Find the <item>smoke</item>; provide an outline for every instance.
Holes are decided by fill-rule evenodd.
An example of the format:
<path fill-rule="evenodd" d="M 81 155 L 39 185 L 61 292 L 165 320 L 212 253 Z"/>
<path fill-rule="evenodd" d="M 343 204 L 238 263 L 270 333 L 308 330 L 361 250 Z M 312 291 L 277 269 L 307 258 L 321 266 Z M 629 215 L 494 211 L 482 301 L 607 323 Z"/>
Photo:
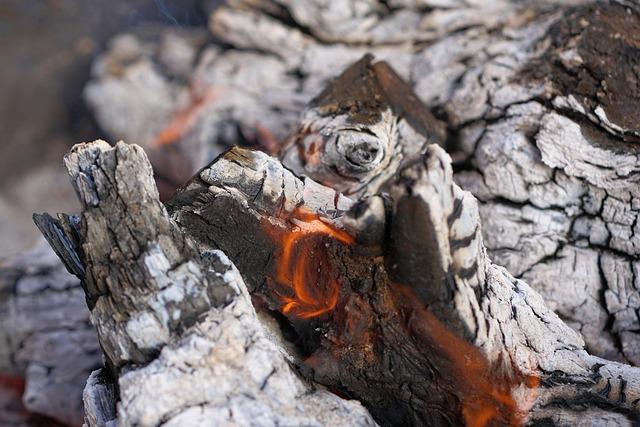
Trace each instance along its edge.
<path fill-rule="evenodd" d="M 167 7 L 163 0 L 154 0 L 154 3 L 158 9 L 161 14 L 169 20 L 169 22 L 176 26 L 181 26 L 177 19 L 171 13 Z"/>

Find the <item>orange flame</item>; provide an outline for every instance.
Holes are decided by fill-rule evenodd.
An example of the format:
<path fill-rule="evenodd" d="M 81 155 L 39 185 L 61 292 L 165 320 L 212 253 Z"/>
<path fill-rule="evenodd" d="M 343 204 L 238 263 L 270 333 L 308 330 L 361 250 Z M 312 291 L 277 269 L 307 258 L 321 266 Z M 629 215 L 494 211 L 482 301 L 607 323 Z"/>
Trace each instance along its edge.
<path fill-rule="evenodd" d="M 405 312 L 405 325 L 415 337 L 436 349 L 447 365 L 442 371 L 449 373 L 451 384 L 461 403 L 460 411 L 467 427 L 484 427 L 496 425 L 515 427 L 523 424 L 528 412 L 535 401 L 539 379 L 537 375 L 525 375 L 516 370 L 514 374 L 506 365 L 501 371 L 486 358 L 481 349 L 459 337 L 426 308 L 410 286 L 394 283 L 391 289 L 388 309 L 394 312 L 398 310 Z M 326 249 L 329 245 L 318 238 L 323 236 L 345 244 L 355 243 L 353 237 L 323 221 L 315 214 L 303 209 L 297 209 L 289 220 L 293 227 L 285 232 L 274 232 L 273 228 L 267 227 L 274 240 L 281 244 L 281 253 L 276 263 L 275 279 L 278 284 L 285 287 L 284 294 L 279 296 L 282 305 L 280 309 L 282 313 L 304 319 L 316 317 L 334 310 L 340 297 L 340 286 L 328 261 Z M 339 348 L 357 348 L 374 364 L 378 357 L 373 350 L 374 335 L 369 324 L 371 316 L 359 316 L 370 309 L 366 302 L 353 293 L 349 297 L 344 314 L 344 328 L 335 343 Z M 312 365 L 316 360 L 311 356 L 305 363 Z M 513 397 L 517 390 L 519 399 Z"/>
<path fill-rule="evenodd" d="M 466 427 L 483 427 L 497 423 L 500 425 L 521 426 L 535 399 L 535 395 L 539 382 L 539 377 L 534 375 L 511 374 L 497 372 L 479 348 L 460 338 L 443 324 L 436 316 L 423 306 L 411 288 L 396 284 L 403 305 L 409 306 L 412 311 L 409 325 L 416 333 L 437 346 L 451 363 L 455 374 L 451 379 L 461 393 L 462 411 Z M 511 392 L 522 384 L 528 389 L 526 398 L 522 399 L 527 407 L 519 407 Z"/>
<path fill-rule="evenodd" d="M 304 319 L 315 317 L 331 311 L 336 306 L 339 295 L 339 285 L 335 278 L 327 277 L 326 260 L 325 245 L 318 245 L 317 240 L 310 237 L 325 236 L 346 244 L 351 244 L 354 240 L 349 234 L 330 225 L 320 220 L 318 216 L 299 207 L 294 213 L 291 223 L 295 226 L 281 237 L 282 247 L 282 254 L 277 263 L 276 272 L 276 280 L 293 291 L 293 296 L 281 296 L 283 304 L 281 311 L 285 314 L 291 314 Z"/>

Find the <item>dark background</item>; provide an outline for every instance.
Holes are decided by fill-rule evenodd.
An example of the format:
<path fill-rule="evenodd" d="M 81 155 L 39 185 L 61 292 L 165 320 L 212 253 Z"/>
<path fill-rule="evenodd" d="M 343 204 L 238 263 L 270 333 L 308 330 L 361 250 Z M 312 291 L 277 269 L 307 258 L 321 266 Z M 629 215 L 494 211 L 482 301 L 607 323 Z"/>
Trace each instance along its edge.
<path fill-rule="evenodd" d="M 91 62 L 113 35 L 139 25 L 150 23 L 183 26 L 206 26 L 208 13 L 216 2 L 202 0 L 0 0 L 0 258 L 27 248 L 36 241 L 38 234 L 31 221 L 31 214 L 35 211 L 61 212 L 78 210 L 75 198 L 62 165 L 62 156 L 74 143 L 106 137 L 96 125 L 82 101 L 82 90 L 89 77 Z"/>

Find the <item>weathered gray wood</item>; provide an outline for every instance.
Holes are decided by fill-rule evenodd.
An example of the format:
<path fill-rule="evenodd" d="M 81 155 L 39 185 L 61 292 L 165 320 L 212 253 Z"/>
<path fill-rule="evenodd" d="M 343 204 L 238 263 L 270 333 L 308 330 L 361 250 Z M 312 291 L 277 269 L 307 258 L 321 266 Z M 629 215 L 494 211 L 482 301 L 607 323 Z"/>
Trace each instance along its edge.
<path fill-rule="evenodd" d="M 635 272 L 638 260 L 636 225 L 638 180 L 637 175 L 638 156 L 637 137 L 627 118 L 636 115 L 639 97 L 636 90 L 627 90 L 627 84 L 634 86 L 632 53 L 640 22 L 637 7 L 623 7 L 614 1 L 596 6 L 586 6 L 564 12 L 537 40 L 537 44 L 523 52 L 499 53 L 497 57 L 481 61 L 469 72 L 483 77 L 459 86 L 455 89 L 461 98 L 466 93 L 477 93 L 499 108 L 495 113 L 487 107 L 475 114 L 462 103 L 449 102 L 449 109 L 465 116 L 457 130 L 462 146 L 469 147 L 471 169 L 458 173 L 458 181 L 486 203 L 481 209 L 487 245 L 493 258 L 540 291 L 556 312 L 584 336 L 590 351 L 607 358 L 638 364 L 638 296 Z M 485 83 L 490 75 L 509 85 Z M 622 114 L 619 103 L 623 103 L 627 109 Z M 600 55 L 604 45 L 608 55 Z M 625 88 L 620 87 L 619 81 L 626 81 Z"/>
<path fill-rule="evenodd" d="M 220 51 L 210 46 L 194 59 L 197 64 L 189 85 L 177 83 L 161 70 L 151 67 L 155 49 L 148 49 L 130 63 L 120 59 L 122 75 L 97 71 L 91 86 L 95 96 L 88 95 L 101 121 L 115 136 L 152 145 L 170 117 L 194 104 L 193 87 L 207 101 L 180 140 L 201 164 L 230 140 L 244 139 L 236 125 L 246 133 L 263 125 L 278 140 L 297 128 L 296 118 L 303 104 L 317 93 L 326 81 L 368 51 L 390 62 L 400 75 L 409 79 L 417 94 L 448 124 L 447 147 L 455 159 L 456 180 L 480 200 L 479 214 L 482 219 L 484 240 L 491 257 L 537 289 L 548 303 L 572 328 L 581 332 L 591 353 L 615 360 L 638 363 L 637 234 L 637 131 L 631 121 L 638 97 L 633 90 L 633 56 L 638 16 L 631 2 L 603 2 L 597 6 L 579 6 L 589 2 L 513 2 L 401 1 L 383 2 L 367 1 L 346 20 L 329 9 L 317 13 L 316 1 L 302 7 L 296 2 L 234 2 L 234 6 L 218 9 L 212 18 L 211 30 L 241 50 Z M 135 78 L 152 72 L 155 83 L 172 86 L 171 93 L 156 104 L 168 109 L 163 114 L 139 115 L 136 107 L 122 124 L 107 113 L 120 111 L 132 100 L 109 95 L 126 93 L 140 102 L 152 102 L 154 90 L 139 89 L 151 80 Z M 595 372 L 593 376 L 612 397 L 630 383 L 613 381 L 610 389 Z M 554 415 L 553 404 L 546 414 L 559 423 L 569 423 L 574 415 Z M 614 378 L 618 369 L 633 377 L 626 368 L 608 364 L 601 369 Z M 105 58 L 120 58 L 121 47 L 114 45 Z M 600 66 L 594 53 L 613 52 Z M 128 130 L 130 126 L 149 132 L 143 139 Z M 619 418 L 590 410 L 602 420 Z M 311 108 L 307 113 L 311 123 L 319 121 Z M 598 366 L 580 356 L 584 366 Z M 403 32 L 392 31 L 402 21 Z M 565 379 L 553 378 L 552 383 L 562 383 Z M 216 96 L 221 85 L 225 96 Z M 627 116 L 621 106 L 630 107 Z M 632 82 L 622 88 L 617 83 Z"/>
<path fill-rule="evenodd" d="M 201 425 L 244 424 L 256 419 L 266 425 L 334 425 L 338 424 L 375 425 L 360 403 L 343 400 L 326 391 L 312 387 L 300 379 L 287 362 L 286 354 L 257 318 L 240 274 L 221 251 L 199 251 L 188 235 L 180 231 L 159 200 L 148 159 L 140 147 L 121 143 L 113 147 L 103 141 L 75 146 L 64 160 L 83 208 L 77 233 L 82 262 L 86 267 L 84 283 L 91 314 L 107 363 L 100 373 L 92 374 L 85 391 L 86 423 L 93 427 L 117 420 L 119 425 Z"/>
<path fill-rule="evenodd" d="M 115 383 L 107 377 L 107 373 L 103 368 L 92 372 L 87 381 L 83 394 L 84 412 L 86 426 L 115 427 L 117 418 L 115 404 L 117 398 L 116 387 Z"/>
<path fill-rule="evenodd" d="M 438 352 L 433 350 L 434 337 L 393 324 L 393 309 L 379 302 L 394 294 L 394 283 L 405 283 L 448 328 L 481 350 L 494 372 L 506 371 L 516 378 L 520 375 L 538 376 L 541 382 L 539 389 L 529 390 L 516 379 L 510 386 L 520 386 L 520 392 L 514 392 L 515 399 L 525 413 L 532 404 L 529 422 L 551 419 L 563 426 L 578 422 L 584 406 L 606 408 L 591 413 L 590 421 L 596 424 L 612 417 L 631 421 L 637 412 L 636 401 L 640 392 L 640 370 L 588 355 L 580 336 L 563 323 L 531 288 L 488 260 L 482 242 L 477 204 L 471 195 L 462 191 L 453 183 L 450 159 L 440 148 L 429 146 L 424 160 L 406 168 L 391 184 L 390 241 L 368 242 L 373 246 L 382 246 L 388 273 L 378 264 L 352 252 L 337 251 L 340 261 L 346 267 L 338 273 L 342 286 L 335 312 L 312 323 L 324 338 L 308 359 L 314 380 L 354 394 L 384 423 L 405 422 L 420 424 L 425 419 L 445 424 L 461 417 L 459 405 L 463 405 L 469 391 L 480 385 L 456 379 L 451 367 L 438 360 Z M 177 222 L 205 248 L 214 247 L 224 249 L 246 274 L 250 291 L 266 300 L 269 310 L 282 310 L 282 302 L 264 277 L 272 274 L 279 247 L 265 235 L 265 223 L 287 230 L 286 219 L 300 206 L 325 216 L 339 227 L 350 204 L 346 202 L 341 209 L 333 203 L 336 198 L 329 189 L 311 192 L 307 189 L 318 185 L 309 180 L 301 181 L 264 154 L 234 149 L 200 172 L 169 204 Z M 383 333 L 375 345 L 366 341 L 366 328 L 349 337 L 340 320 L 345 316 L 357 324 L 362 321 L 371 322 L 373 330 L 390 328 L 390 336 Z M 393 418 L 388 418 L 389 402 L 400 393 L 392 384 L 396 379 L 405 385 L 417 380 L 404 399 L 400 396 Z M 385 365 L 375 358 L 378 353 L 395 361 L 396 370 L 393 380 L 376 370 Z M 377 203 L 372 203 L 369 217 L 385 224 Z M 343 226 L 352 231 L 365 229 L 363 223 L 350 219 Z M 288 319 L 302 335 L 305 330 L 305 322 L 288 315 Z M 429 369 L 448 373 L 441 379 L 428 375 Z M 384 321 L 368 314 L 368 303 Z M 380 352 L 366 353 L 369 344 Z M 414 339 L 424 340 L 414 348 Z M 418 310 L 409 304 L 409 313 Z M 420 270 L 428 266 L 426 276 Z M 356 311 L 347 311 L 353 303 Z M 379 259 L 379 249 L 373 258 Z"/>
<path fill-rule="evenodd" d="M 86 307 L 85 299 L 78 280 L 67 272 L 46 243 L 42 241 L 38 246 L 15 257 L 3 260 L 0 264 L 0 373 L 24 378 L 26 387 L 22 399 L 25 408 L 34 414 L 40 414 L 71 425 L 80 425 L 83 419 L 82 402 L 82 390 L 89 372 L 101 365 L 101 354 L 93 327 L 89 322 L 89 312 Z"/>
<path fill-rule="evenodd" d="M 637 148 L 633 143 L 636 133 L 628 118 L 637 116 L 638 92 L 618 82 L 627 81 L 635 88 L 632 54 L 640 20 L 636 6 L 627 3 L 628 9 L 615 2 L 604 2 L 599 6 L 548 9 L 545 3 L 477 2 L 470 6 L 461 4 L 434 5 L 421 15 L 421 35 L 436 41 L 424 46 L 418 37 L 411 37 L 410 52 L 397 45 L 389 62 L 411 80 L 417 94 L 440 114 L 449 127 L 447 146 L 456 160 L 457 181 L 482 201 L 483 231 L 491 257 L 518 277 L 528 280 L 570 325 L 583 334 L 590 351 L 604 357 L 638 363 L 638 286 L 635 272 L 639 255 L 637 239 Z M 310 89 L 336 68 L 343 68 L 345 53 L 359 50 L 361 46 L 323 45 L 310 43 L 296 68 L 311 73 L 303 79 L 303 89 Z M 388 57 L 382 44 L 366 47 L 380 59 Z M 373 21 L 393 18 L 383 13 L 370 16 Z M 602 51 L 613 52 L 603 63 L 598 62 Z M 370 25 L 370 32 L 385 25 L 380 21 Z M 319 34 L 318 23 L 311 22 L 313 35 Z M 219 11 L 213 20 L 224 18 L 226 12 Z M 323 29 L 341 28 L 324 22 Z M 412 58 L 408 69 L 403 54 Z M 576 255 L 587 252 L 575 263 Z M 584 28 L 581 37 L 572 38 Z"/>
<path fill-rule="evenodd" d="M 301 206 L 344 226 L 350 233 L 369 235 L 367 244 L 354 252 L 335 247 L 330 258 L 342 261 L 340 301 L 327 311 L 329 317 L 313 322 L 314 330 L 324 331 L 305 365 L 292 347 L 289 358 L 315 381 L 356 395 L 383 423 L 407 422 L 419 425 L 426 418 L 443 425 L 460 422 L 469 414 L 462 409 L 471 402 L 483 401 L 497 408 L 494 418 L 514 422 L 524 416 L 532 422 L 555 417 L 559 423 L 577 422 L 585 405 L 592 408 L 592 421 L 634 416 L 639 395 L 638 369 L 593 357 L 584 350 L 582 339 L 562 322 L 529 287 L 486 259 L 481 235 L 478 208 L 472 196 L 455 186 L 449 157 L 435 145 L 427 146 L 424 156 L 402 168 L 387 185 L 390 199 L 385 202 L 375 197 L 345 217 L 354 202 L 306 178 L 304 182 L 263 153 L 234 149 L 200 172 L 170 203 L 174 223 L 158 200 L 147 159 L 139 148 L 120 143 L 114 148 L 100 141 L 76 146 L 65 160 L 84 208 L 78 232 L 86 273 L 85 285 L 92 308 L 92 314 L 108 363 L 104 378 L 118 378 L 119 393 L 118 420 L 125 423 L 201 422 L 205 419 L 229 420 L 229 405 L 237 405 L 232 419 L 242 424 L 258 399 L 270 423 L 295 417 L 352 417 L 356 412 L 364 424 L 372 422 L 361 408 L 322 391 L 305 406 L 307 390 L 283 359 L 283 350 L 272 340 L 279 328 L 267 333 L 256 316 L 239 273 L 219 249 L 225 249 L 245 272 L 251 293 L 264 299 L 269 310 L 282 310 L 282 303 L 263 278 L 273 273 L 272 259 L 279 249 L 266 226 L 287 232 L 287 217 Z M 480 383 L 460 375 L 454 356 L 438 338 L 456 335 L 455 347 L 471 344 L 463 353 L 483 367 Z M 110 418 L 94 409 L 103 394 L 91 380 L 86 393 L 89 421 Z M 483 378 L 486 372 L 507 372 L 511 379 L 496 389 L 515 402 L 498 404 L 490 390 L 500 379 Z M 360 327 L 346 326 L 363 321 L 383 331 L 379 342 Z M 540 377 L 540 387 L 534 390 L 521 381 L 527 377 Z M 309 325 L 288 316 L 296 332 L 303 333 Z M 380 357 L 390 357 L 396 369 L 391 377 Z M 340 409 L 313 413 L 327 404 Z M 402 392 L 401 384 L 413 383 L 408 394 Z M 257 355 L 246 349 L 258 344 Z"/>
<path fill-rule="evenodd" d="M 349 67 L 317 96 L 313 100 L 302 116 L 298 129 L 288 138 L 280 152 L 280 156 L 286 165 L 296 173 L 310 176 L 346 195 L 359 196 L 376 194 L 402 164 L 414 161 L 428 143 L 444 144 L 444 129 L 419 100 L 405 81 L 385 62 L 373 63 L 372 55 L 367 55 Z"/>
<path fill-rule="evenodd" d="M 303 104 L 313 98 L 329 79 L 368 52 L 389 63 L 410 82 L 418 96 L 448 125 L 446 144 L 455 161 L 456 181 L 480 200 L 485 241 L 492 259 L 539 290 L 558 314 L 583 335 L 590 351 L 601 356 L 635 364 L 639 361 L 637 340 L 639 300 L 635 275 L 626 273 L 621 281 L 617 272 L 635 272 L 639 255 L 636 165 L 638 132 L 632 121 L 637 114 L 638 98 L 633 68 L 639 20 L 636 3 L 620 1 L 556 1 L 516 2 L 403 1 L 362 1 L 345 15 L 319 2 L 239 2 L 214 10 L 210 28 L 219 37 L 239 49 L 222 52 L 211 46 L 201 54 L 191 78 L 207 87 L 228 89 L 227 96 L 209 100 L 182 142 L 188 147 L 210 147 L 198 152 L 197 161 L 202 162 L 231 140 L 238 140 L 235 124 L 246 133 L 260 125 L 278 140 L 297 130 L 296 117 Z M 150 102 L 153 98 L 127 83 L 135 67 L 124 67 L 127 73 L 117 80 L 97 74 L 91 86 L 106 96 L 90 97 L 99 117 L 125 107 L 106 95 L 127 88 L 131 95 Z M 146 130 L 167 121 L 162 114 L 149 119 L 135 114 L 127 120 Z M 117 137 L 143 142 L 125 126 L 109 125 Z M 117 57 L 122 50 L 114 45 L 104 58 Z M 584 271 L 602 273 L 590 274 L 585 283 Z M 158 74 L 160 80 L 168 82 L 170 77 Z M 177 90 L 189 94 L 188 85 Z M 585 265 L 573 264 L 577 256 Z M 601 61 L 601 52 L 612 52 Z M 176 96 L 171 105 L 182 102 Z M 313 108 L 306 113 L 313 120 Z M 568 277 L 570 286 L 561 286 Z"/>

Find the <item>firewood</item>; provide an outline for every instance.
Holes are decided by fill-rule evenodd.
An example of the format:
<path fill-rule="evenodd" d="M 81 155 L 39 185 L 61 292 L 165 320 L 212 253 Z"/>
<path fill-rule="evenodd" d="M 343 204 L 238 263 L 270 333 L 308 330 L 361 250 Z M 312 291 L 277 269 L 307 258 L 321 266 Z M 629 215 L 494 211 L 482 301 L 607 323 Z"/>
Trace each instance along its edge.
<path fill-rule="evenodd" d="M 87 425 L 96 426 L 115 419 L 123 425 L 199 425 L 246 424 L 255 418 L 266 424 L 333 425 L 343 424 L 374 425 L 373 420 L 358 402 L 343 400 L 329 392 L 305 383 L 289 366 L 283 350 L 261 324 L 252 305 L 242 277 L 224 253 L 218 250 L 200 251 L 191 238 L 172 221 L 160 201 L 148 159 L 140 147 L 121 143 L 113 147 L 102 140 L 93 143 L 77 145 L 66 157 L 65 162 L 83 207 L 79 223 L 70 239 L 77 239 L 78 256 L 85 267 L 84 285 L 91 310 L 91 319 L 96 328 L 106 360 L 106 367 L 92 374 L 84 394 Z M 58 220 L 51 219 L 53 226 L 64 228 Z"/>
<path fill-rule="evenodd" d="M 455 186 L 449 157 L 438 147 L 430 144 L 420 161 L 407 165 L 389 185 L 389 196 L 363 199 L 357 204 L 308 178 L 301 180 L 265 154 L 234 148 L 195 176 L 164 209 L 153 186 L 150 168 L 140 148 L 119 143 L 115 148 L 100 142 L 76 146 L 66 159 L 84 207 L 78 235 L 87 269 L 87 289 L 99 289 L 91 313 L 109 364 L 104 377 L 119 376 L 119 420 L 152 425 L 169 418 L 176 422 L 204 420 L 199 416 L 227 416 L 229 376 L 249 375 L 255 365 L 246 333 L 261 345 L 260 363 L 273 363 L 260 381 L 231 381 L 249 388 L 266 405 L 277 405 L 261 381 L 276 382 L 278 372 L 287 378 L 286 385 L 302 383 L 282 358 L 286 347 L 288 358 L 307 379 L 361 400 L 379 422 L 422 424 L 427 420 L 446 425 L 487 417 L 495 422 L 552 421 L 565 425 L 578 420 L 587 406 L 592 422 L 633 417 L 638 396 L 638 369 L 588 355 L 581 337 L 566 326 L 531 288 L 488 260 L 482 242 L 477 204 L 471 195 Z M 326 269 L 339 285 L 337 301 L 331 306 L 304 307 L 305 299 L 288 283 L 278 283 L 277 265 L 284 237 L 297 227 L 317 237 L 312 267 Z M 361 415 L 362 423 L 372 423 L 357 406 L 344 406 L 331 416 Z M 248 290 L 263 316 L 276 318 L 267 333 L 253 311 Z M 353 236 L 353 241 L 332 238 L 326 229 Z M 224 250 L 243 272 L 248 288 L 236 269 L 220 250 Z M 286 311 L 287 301 L 296 301 L 303 309 Z M 299 398 L 304 395 L 289 391 L 292 405 Z M 317 391 L 319 403 L 332 395 Z M 239 338 L 241 353 L 232 352 Z M 294 346 L 284 337 L 296 337 Z M 214 383 L 219 391 L 209 396 Z"/>
<path fill-rule="evenodd" d="M 80 226 L 70 217 L 44 218 L 49 239 L 73 272 L 81 262 L 84 288 L 109 366 L 92 376 L 84 395 L 90 426 L 118 417 L 122 423 L 247 422 L 248 403 L 230 400 L 223 390 L 202 400 L 209 383 L 238 384 L 202 360 L 210 355 L 243 380 L 239 385 L 264 406 L 265 421 L 305 423 L 374 423 L 356 402 L 340 400 L 320 387 L 361 401 L 380 424 L 442 424 L 477 423 L 630 424 L 638 417 L 638 369 L 618 362 L 638 363 L 637 220 L 637 130 L 631 117 L 637 105 L 633 64 L 639 18 L 637 5 L 613 0 L 594 5 L 578 1 L 574 5 L 507 1 L 476 3 L 441 0 L 364 1 L 347 19 L 314 1 L 238 1 L 214 11 L 211 26 L 215 34 L 243 51 L 208 48 L 201 53 L 188 84 L 181 85 L 156 70 L 139 71 L 153 62 L 154 48 L 140 53 L 115 81 L 98 69 L 91 87 L 93 105 L 115 135 L 130 140 L 127 128 L 146 131 L 143 143 L 150 148 L 167 133 L 164 125 L 182 124 L 177 140 L 195 168 L 252 128 L 262 127 L 272 141 L 290 135 L 278 161 L 260 153 L 234 148 L 201 171 L 163 208 L 155 192 L 146 160 L 139 149 L 92 144 L 76 147 L 67 162 L 85 208 Z M 160 86 L 169 86 L 161 115 L 120 123 L 104 111 L 117 110 L 123 83 L 135 94 L 140 72 L 152 72 Z M 269 361 L 295 390 L 263 388 L 254 371 L 255 360 L 239 351 L 228 357 L 203 351 L 192 342 L 202 339 L 213 349 L 230 329 L 238 343 L 257 334 L 267 350 L 256 358 Z M 370 100 L 337 80 L 318 96 L 321 87 L 345 68 L 344 78 L 378 96 Z M 177 303 L 164 296 L 177 281 L 194 292 Z M 178 390 L 163 384 L 177 377 L 182 391 L 177 402 L 155 401 Z M 219 320 L 230 310 L 241 310 L 244 322 Z M 227 96 L 193 96 L 193 87 Z M 166 120 L 196 110 L 189 120 Z M 443 145 L 455 159 L 451 160 L 434 142 Z M 299 110 L 309 100 L 309 106 L 297 122 Z M 229 406 L 246 405 L 229 416 Z"/>
<path fill-rule="evenodd" d="M 196 81 L 201 96 L 211 89 L 224 90 L 226 95 L 210 101 L 179 142 L 192 157 L 193 172 L 258 125 L 280 140 L 299 129 L 299 110 L 322 90 L 328 81 L 367 53 L 389 63 L 410 84 L 418 97 L 448 129 L 443 141 L 454 160 L 455 181 L 479 199 L 485 242 L 491 258 L 540 292 L 558 314 L 584 337 L 589 351 L 600 356 L 634 364 L 640 363 L 637 331 L 640 324 L 636 312 L 640 306 L 635 273 L 638 255 L 636 153 L 637 130 L 630 121 L 640 97 L 619 82 L 635 82 L 633 56 L 638 22 L 638 5 L 628 1 L 511 1 L 469 2 L 442 0 L 402 0 L 383 2 L 366 0 L 353 10 L 344 2 L 334 10 L 350 10 L 350 14 L 333 13 L 315 1 L 235 1 L 213 10 L 210 27 L 216 36 L 236 48 L 223 51 L 209 45 L 198 58 L 188 84 L 181 85 L 161 70 L 153 69 L 153 80 L 182 95 L 162 101 L 162 114 L 147 115 L 148 106 L 120 121 L 117 113 L 134 101 L 118 95 L 124 92 L 147 105 L 157 106 L 157 92 L 138 86 L 139 67 L 156 60 L 152 53 L 140 54 L 134 64 L 122 64 L 123 75 L 117 80 L 97 67 L 87 98 L 115 139 L 140 142 L 147 150 L 148 131 L 166 126 L 168 111 L 183 111 Z M 115 43 L 102 59 L 116 61 L 128 50 Z M 604 61 L 600 62 L 601 52 L 608 52 Z"/>
<path fill-rule="evenodd" d="M 336 9 L 322 7 L 325 2 L 311 1 L 235 1 L 213 10 L 210 27 L 214 34 L 234 48 L 223 51 L 208 45 L 197 59 L 189 82 L 181 85 L 155 67 L 147 83 L 160 82 L 181 94 L 160 103 L 168 111 L 182 111 L 195 82 L 204 82 L 201 96 L 210 87 L 226 90 L 227 95 L 209 103 L 189 132 L 180 141 L 194 157 L 194 172 L 259 123 L 279 140 L 298 130 L 299 111 L 324 88 L 327 82 L 368 52 L 391 65 L 412 87 L 418 97 L 448 129 L 443 141 L 454 161 L 454 180 L 479 199 L 485 244 L 492 259 L 532 285 L 570 326 L 582 334 L 591 353 L 630 364 L 640 364 L 637 263 L 638 257 L 637 131 L 633 122 L 638 103 L 634 71 L 639 15 L 637 3 L 623 0 L 583 1 L 490 1 L 426 0 L 360 1 L 358 8 L 348 8 L 348 2 L 331 2 Z M 137 77 L 143 65 L 153 63 L 163 44 L 147 50 L 131 64 L 122 64 L 123 76 L 114 79 L 98 67 L 86 95 L 104 128 L 115 137 L 145 145 L 151 139 L 139 131 L 165 127 L 170 112 L 148 115 L 157 98 Z M 123 92 L 146 104 L 121 122 L 118 114 L 132 101 L 119 96 Z M 126 49 L 116 44 L 102 58 L 121 58 Z"/>
<path fill-rule="evenodd" d="M 250 291 L 261 298 L 269 311 L 282 314 L 292 324 L 313 379 L 363 401 L 376 419 L 384 424 L 422 424 L 426 419 L 438 424 L 461 423 L 467 409 L 470 422 L 484 409 L 499 407 L 492 415 L 503 422 L 516 422 L 528 416 L 527 421 L 548 419 L 563 423 L 580 419 L 583 406 L 610 408 L 590 415 L 594 423 L 614 417 L 621 420 L 638 410 L 633 405 L 639 390 L 630 388 L 640 371 L 588 355 L 581 337 L 564 324 L 529 286 L 488 260 L 483 247 L 476 201 L 453 183 L 449 157 L 440 149 L 431 144 L 421 162 L 407 167 L 389 187 L 392 203 L 385 218 L 384 202 L 363 201 L 372 207 L 356 207 L 367 226 L 349 217 L 349 203 L 339 207 L 339 199 L 329 188 L 319 192 L 311 179 L 299 180 L 272 159 L 262 154 L 234 149 L 200 172 L 168 205 L 175 220 L 203 246 L 223 249 L 246 275 Z M 340 247 L 327 251 L 340 285 L 338 301 L 329 313 L 306 320 L 295 311 L 287 313 L 282 284 L 274 284 L 282 247 L 270 237 L 274 226 L 280 238 L 303 221 L 295 215 L 301 210 L 319 215 L 335 228 L 355 231 L 356 243 L 360 235 L 387 223 L 388 231 L 375 233 L 383 239 L 360 248 Z M 457 351 L 477 360 L 457 368 L 451 359 Z M 465 378 L 457 369 L 476 373 L 478 378 Z M 468 408 L 464 405 L 486 399 L 483 406 Z M 313 268 L 317 266 L 322 255 L 314 254 Z"/>

